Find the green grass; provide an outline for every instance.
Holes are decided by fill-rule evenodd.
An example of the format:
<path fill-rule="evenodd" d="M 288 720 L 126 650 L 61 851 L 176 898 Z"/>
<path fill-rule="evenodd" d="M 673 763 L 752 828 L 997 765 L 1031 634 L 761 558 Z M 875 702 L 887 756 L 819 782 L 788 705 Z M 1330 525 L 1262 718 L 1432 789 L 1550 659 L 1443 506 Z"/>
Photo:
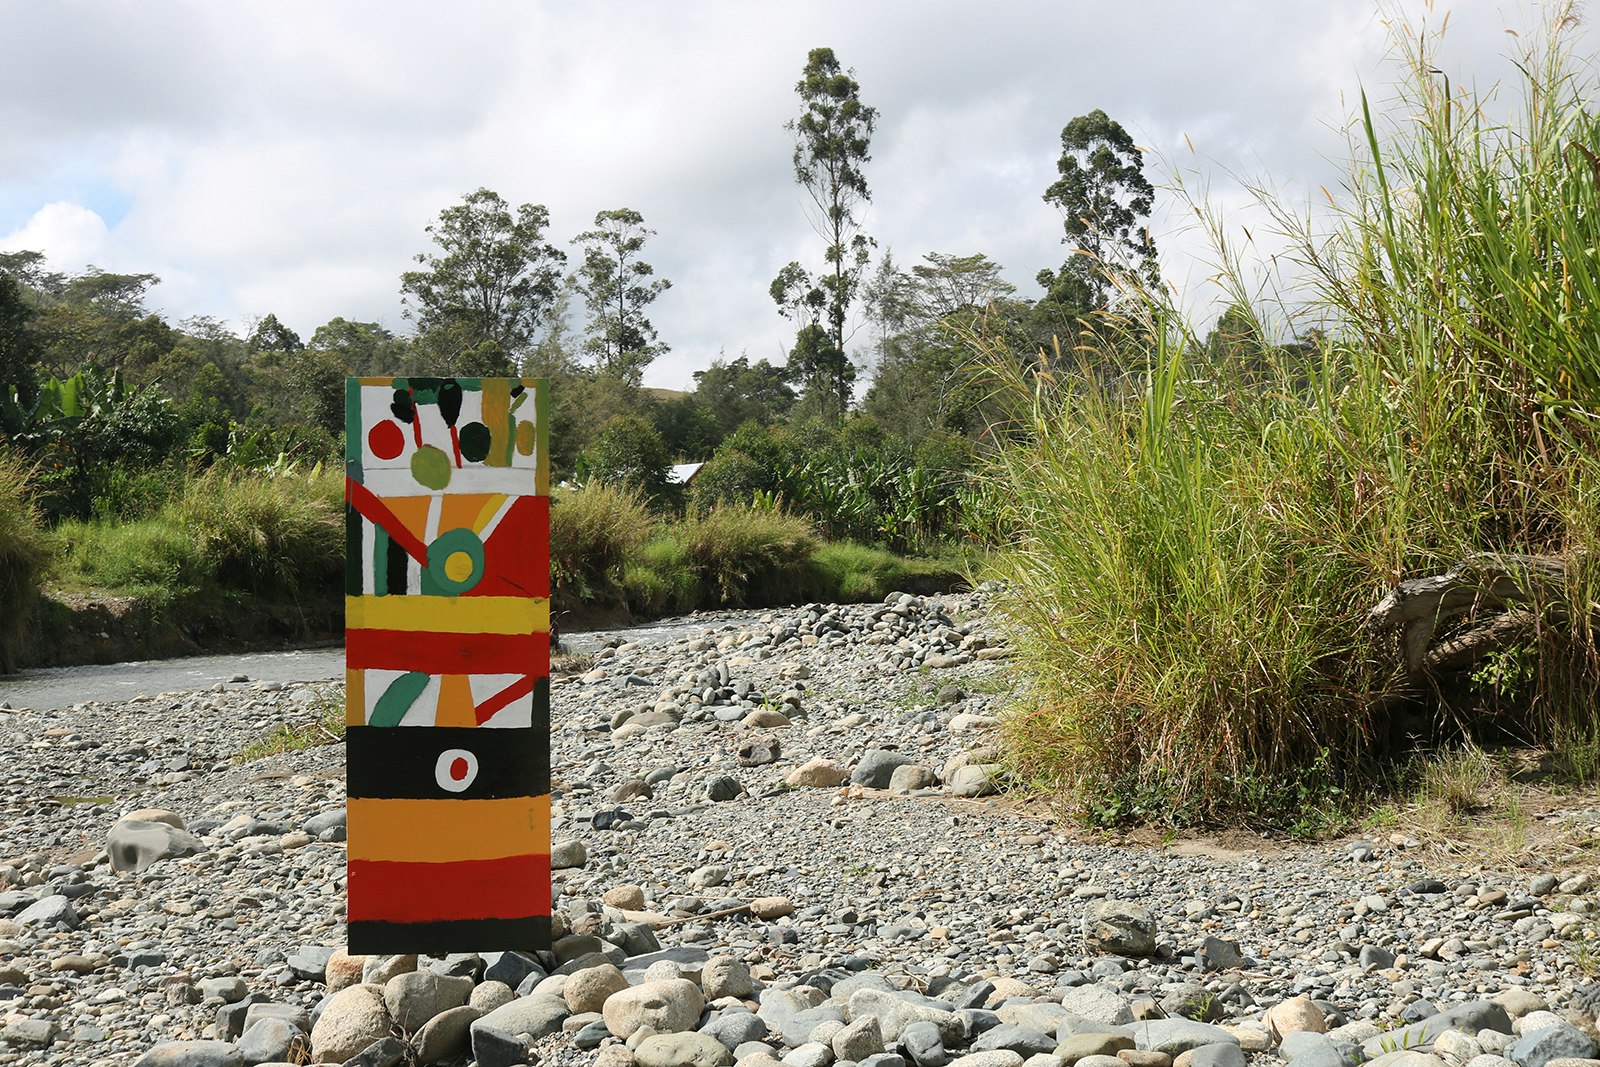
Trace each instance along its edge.
<path fill-rule="evenodd" d="M 216 468 L 190 480 L 179 497 L 162 516 L 182 528 L 218 586 L 260 597 L 294 599 L 342 587 L 344 569 L 343 477 L 337 472 L 317 472 L 307 476 L 271 477 L 253 473 L 233 474 Z"/>
<path fill-rule="evenodd" d="M 690 513 L 674 533 L 683 544 L 684 554 L 704 590 L 718 604 L 738 606 L 771 604 L 803 601 L 816 586 L 813 563 L 817 540 L 808 521 L 776 510 L 720 503 L 705 511 Z"/>
<path fill-rule="evenodd" d="M 196 592 L 215 577 L 191 536 L 176 523 L 163 517 L 119 523 L 64 521 L 54 531 L 59 564 L 55 575 L 60 586 L 70 591 L 113 590 L 120 594 L 152 598 L 165 602 Z"/>
<path fill-rule="evenodd" d="M 555 594 L 587 602 L 617 602 L 622 599 L 621 582 L 625 565 L 651 537 L 656 523 L 643 496 L 636 491 L 592 483 L 575 490 L 560 489 L 553 491 L 550 524 L 550 553 Z"/>
<path fill-rule="evenodd" d="M 1560 20 L 1521 60 L 1525 109 L 1501 125 L 1434 70 L 1431 38 L 1396 29 L 1403 82 L 1392 113 L 1359 115 L 1352 172 L 1330 231 L 1312 230 L 1295 208 L 1272 204 L 1295 259 L 1308 269 L 1310 291 L 1268 295 L 1255 309 L 1264 339 L 1284 336 L 1271 307 L 1298 307 L 1298 327 L 1323 330 L 1299 346 L 1250 341 L 1221 356 L 1202 347 L 1164 292 L 1131 294 L 1088 352 L 1035 360 L 974 338 L 1014 419 L 989 477 L 1001 544 L 989 573 L 1007 582 L 1007 612 L 1030 689 L 1004 727 L 1013 771 L 1113 820 L 1177 820 L 1312 829 L 1322 812 L 1348 808 L 1350 791 L 1382 780 L 1377 762 L 1406 747 L 1401 708 L 1430 735 L 1548 742 L 1591 718 L 1600 678 L 1591 606 L 1600 602 L 1600 460 L 1594 430 L 1600 410 L 1600 164 L 1600 125 L 1584 104 L 1596 88 L 1566 57 Z M 1540 604 L 1541 635 L 1501 668 L 1432 681 L 1405 678 L 1395 641 L 1366 634 L 1363 615 L 1398 579 L 1437 572 L 1481 552 L 1562 555 L 1572 566 L 1567 590 Z M 1261 291 L 1205 204 L 1192 205 L 1217 242 L 1218 280 L 1236 302 Z M 1117 381 L 1087 371 L 1090 365 L 1127 368 Z"/>
<path fill-rule="evenodd" d="M 0 451 L 0 672 L 14 670 L 16 657 L 32 616 L 40 588 L 51 562 L 50 541 L 41 526 L 31 493 L 32 471 L 18 459 Z"/>
<path fill-rule="evenodd" d="M 271 756 L 341 743 L 345 735 L 345 707 L 342 692 L 324 692 L 305 706 L 297 722 L 281 724 L 265 735 L 249 743 L 233 755 L 235 763 L 247 763 Z"/>

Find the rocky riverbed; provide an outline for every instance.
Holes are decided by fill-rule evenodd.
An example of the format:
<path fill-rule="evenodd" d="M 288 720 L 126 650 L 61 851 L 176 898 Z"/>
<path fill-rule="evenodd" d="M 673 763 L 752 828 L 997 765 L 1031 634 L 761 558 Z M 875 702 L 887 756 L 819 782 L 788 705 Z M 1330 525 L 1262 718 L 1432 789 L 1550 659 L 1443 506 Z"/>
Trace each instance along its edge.
<path fill-rule="evenodd" d="M 1404 835 L 1303 846 L 1131 848 L 1089 841 L 1036 808 L 1000 794 L 990 731 L 1012 671 L 979 597 L 970 595 L 703 617 L 701 631 L 663 644 L 612 644 L 552 685 L 556 951 L 362 958 L 343 952 L 343 751 L 337 744 L 240 763 L 235 754 L 275 726 L 308 722 L 337 686 L 233 682 L 205 691 L 46 711 L 0 709 L 0 1064 L 229 1065 L 294 1062 L 519 1064 L 961 1067 L 1343 1067 L 1364 1061 L 1404 1067 L 1600 1067 L 1593 1039 L 1598 886 L 1582 852 L 1560 872 L 1432 866 Z M 1600 836 L 1600 810 L 1560 813 L 1578 836 Z"/>

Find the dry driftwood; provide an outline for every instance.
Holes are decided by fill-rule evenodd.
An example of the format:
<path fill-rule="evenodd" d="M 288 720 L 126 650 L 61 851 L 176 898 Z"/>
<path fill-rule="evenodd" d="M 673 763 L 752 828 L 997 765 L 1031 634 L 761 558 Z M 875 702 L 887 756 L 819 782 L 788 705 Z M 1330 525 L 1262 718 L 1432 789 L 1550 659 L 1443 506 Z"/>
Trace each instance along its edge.
<path fill-rule="evenodd" d="M 1366 627 L 1375 632 L 1399 631 L 1406 668 L 1413 675 L 1465 670 L 1484 657 L 1536 632 L 1541 625 L 1565 619 L 1570 561 L 1562 557 L 1488 553 L 1472 555 L 1443 574 L 1401 582 L 1367 614 Z M 1465 628 L 1449 629 L 1457 619 L 1468 619 Z M 1451 631 L 1436 642 L 1441 630 Z"/>

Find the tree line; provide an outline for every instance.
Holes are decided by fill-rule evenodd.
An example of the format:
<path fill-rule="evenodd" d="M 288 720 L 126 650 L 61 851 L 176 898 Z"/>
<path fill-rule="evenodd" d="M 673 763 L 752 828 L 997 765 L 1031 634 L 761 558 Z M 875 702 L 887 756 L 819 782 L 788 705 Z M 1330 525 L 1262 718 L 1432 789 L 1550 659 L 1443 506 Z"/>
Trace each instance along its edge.
<path fill-rule="evenodd" d="M 0 441 L 39 457 L 52 515 L 137 513 L 149 470 L 174 463 L 259 465 L 331 459 L 342 449 L 342 378 L 349 374 L 534 375 L 553 380 L 552 461 L 557 477 L 630 481 L 667 500 L 666 464 L 711 459 L 742 425 L 791 442 L 795 460 L 829 450 L 899 456 L 892 468 L 963 472 L 992 414 L 972 382 L 971 337 L 1003 337 L 1015 353 L 1035 353 L 1094 332 L 1128 285 L 1159 285 L 1156 250 L 1146 224 L 1154 196 L 1137 148 L 1122 126 L 1097 109 L 1064 126 L 1057 175 L 1042 196 L 1061 211 L 1068 254 L 1061 266 L 1038 271 L 1039 294 L 1025 298 L 986 254 L 931 252 L 906 267 L 865 232 L 862 215 L 873 194 L 866 175 L 879 111 L 863 102 L 858 78 L 827 48 L 811 49 L 796 87 L 800 111 L 791 121 L 793 176 L 820 246 L 816 261 L 781 266 L 768 288 L 777 310 L 796 330 L 783 364 L 720 352 L 682 393 L 642 388 L 645 368 L 668 349 L 649 318 L 653 304 L 672 288 L 647 259 L 653 232 L 632 208 L 605 209 L 564 248 L 551 238 L 551 215 L 541 203 L 512 204 L 487 187 L 468 193 L 424 229 L 431 245 L 399 279 L 408 334 L 336 316 L 304 339 L 269 312 L 238 336 L 221 320 L 200 315 L 172 324 L 145 304 L 156 275 L 52 271 L 38 250 L 0 254 Z M 761 491 L 761 485 L 729 477 L 730 460 L 717 481 L 726 499 Z M 872 383 L 857 399 L 858 371 L 869 368 Z"/>

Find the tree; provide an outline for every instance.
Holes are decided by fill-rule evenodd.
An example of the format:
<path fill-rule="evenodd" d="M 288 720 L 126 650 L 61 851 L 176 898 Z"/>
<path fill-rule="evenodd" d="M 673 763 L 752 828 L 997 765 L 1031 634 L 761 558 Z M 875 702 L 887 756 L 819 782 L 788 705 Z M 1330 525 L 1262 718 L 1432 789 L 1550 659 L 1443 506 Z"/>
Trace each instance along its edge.
<path fill-rule="evenodd" d="M 246 350 L 253 355 L 264 352 L 284 355 L 302 350 L 306 347 L 297 333 L 285 325 L 271 312 L 260 319 L 246 340 Z"/>
<path fill-rule="evenodd" d="M 18 399 L 23 405 L 31 406 L 37 395 L 37 368 L 40 356 L 38 340 L 29 325 L 35 313 L 25 299 L 23 285 L 10 275 L 0 274 L 0 395 L 14 388 Z"/>
<path fill-rule="evenodd" d="M 840 418 L 850 399 L 853 369 L 844 357 L 847 320 L 869 258 L 872 241 L 861 231 L 857 210 L 872 198 L 862 168 L 870 159 L 870 143 L 877 119 L 877 110 L 862 103 L 854 72 L 842 69 L 831 48 L 812 48 L 796 90 L 804 105 L 801 116 L 785 125 L 795 138 L 793 163 L 796 180 L 812 202 L 811 225 L 826 243 L 824 271 L 814 277 L 796 262 L 785 266 L 769 288 L 780 309 L 801 327 L 801 333 L 825 319 L 830 345 L 809 344 L 809 350 L 837 352 L 839 358 L 825 360 L 835 374 L 830 391 L 844 400 L 837 410 Z"/>
<path fill-rule="evenodd" d="M 583 260 L 575 275 L 575 289 L 584 296 L 589 312 L 585 350 L 592 355 L 598 372 L 615 375 L 635 386 L 641 382 L 643 369 L 655 358 L 669 349 L 657 340 L 654 328 L 642 310 L 672 285 L 666 278 L 654 278 L 654 268 L 638 257 L 647 239 L 656 232 L 644 227 L 641 213 L 628 208 L 597 212 L 594 229 L 578 234 L 573 243 L 583 250 Z"/>
<path fill-rule="evenodd" d="M 668 493 L 670 458 L 665 444 L 656 430 L 648 421 L 638 415 L 624 414 L 612 417 L 583 457 L 589 476 L 603 484 L 638 489 L 659 502 Z"/>
<path fill-rule="evenodd" d="M 730 363 L 716 357 L 705 370 L 694 372 L 696 387 L 694 395 L 716 419 L 719 437 L 725 438 L 743 424 L 752 421 L 764 426 L 772 424 L 786 415 L 796 402 L 795 392 L 785 380 L 785 368 L 774 366 L 765 359 L 751 364 L 747 355 L 742 354 Z"/>
<path fill-rule="evenodd" d="M 840 423 L 851 399 L 855 377 L 855 368 L 829 332 L 820 325 L 813 324 L 804 327 L 798 332 L 794 348 L 790 351 L 785 370 L 786 380 L 801 387 L 803 394 L 798 413 L 801 418 L 819 417 L 835 425 Z"/>
<path fill-rule="evenodd" d="M 1155 245 L 1145 224 L 1153 205 L 1154 189 L 1143 174 L 1141 154 L 1123 127 L 1098 109 L 1069 121 L 1062 133 L 1062 153 L 1057 163 L 1060 176 L 1046 191 L 1042 198 L 1062 211 L 1065 228 L 1064 242 L 1075 249 L 1059 271 L 1042 270 L 1037 279 L 1046 290 L 1045 300 L 1078 317 L 1112 304 L 1115 278 L 1151 285 L 1160 284 Z"/>
<path fill-rule="evenodd" d="M 404 358 L 405 342 L 377 323 L 352 321 L 337 316 L 313 331 L 308 348 L 336 354 L 348 374 L 377 376 L 397 374 Z"/>
<path fill-rule="evenodd" d="M 462 203 L 445 209 L 426 230 L 439 249 L 433 253 L 420 253 L 414 258 L 423 269 L 403 273 L 401 291 L 407 306 L 405 315 L 416 322 L 428 354 L 446 364 L 440 371 L 454 371 L 463 362 L 475 368 L 509 372 L 529 345 L 551 306 L 559 289 L 565 253 L 543 240 L 549 212 L 543 205 L 522 204 L 513 217 L 509 204 L 496 193 L 482 187 L 464 197 Z"/>

